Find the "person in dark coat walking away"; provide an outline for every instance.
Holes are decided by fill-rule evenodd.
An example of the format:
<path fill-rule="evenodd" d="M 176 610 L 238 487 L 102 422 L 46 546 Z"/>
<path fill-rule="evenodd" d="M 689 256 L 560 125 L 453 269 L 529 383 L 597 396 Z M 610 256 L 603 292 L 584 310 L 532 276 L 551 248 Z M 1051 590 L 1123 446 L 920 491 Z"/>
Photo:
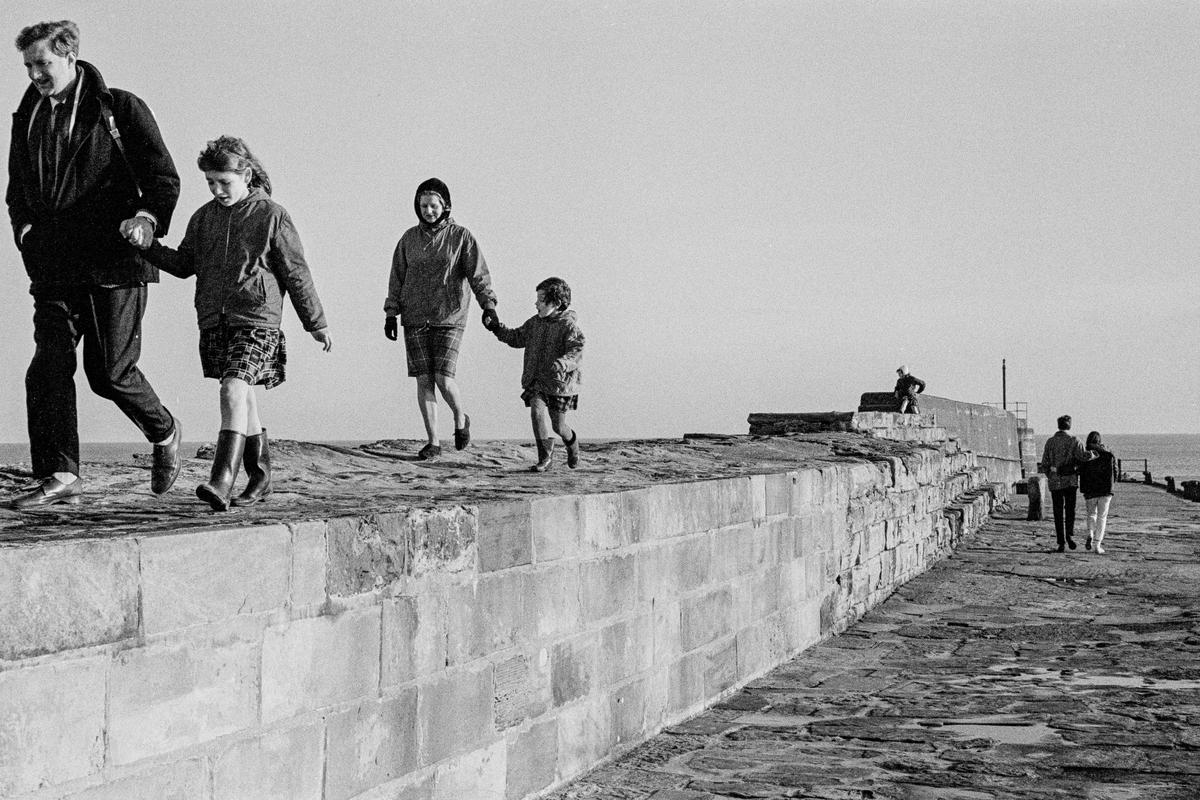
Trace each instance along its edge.
<path fill-rule="evenodd" d="M 1095 454 L 1095 458 L 1079 465 L 1080 492 L 1085 496 L 1087 518 L 1087 532 L 1086 549 L 1092 549 L 1094 543 L 1096 553 L 1103 555 L 1105 551 L 1102 545 L 1106 528 L 1107 517 L 1113 495 L 1113 488 L 1116 477 L 1116 461 L 1113 453 L 1104 446 L 1099 431 L 1092 431 L 1087 435 L 1086 450 Z"/>
<path fill-rule="evenodd" d="M 1048 484 L 1051 495 L 1058 553 L 1066 551 L 1064 545 L 1073 550 L 1077 548 L 1073 537 L 1078 482 L 1078 466 L 1095 458 L 1095 454 L 1086 450 L 1077 438 L 1068 433 L 1071 427 L 1071 416 L 1063 415 L 1057 419 L 1058 431 L 1046 441 L 1039 469 L 1048 476 Z"/>
<path fill-rule="evenodd" d="M 468 307 L 468 285 L 482 309 L 485 328 L 495 322 L 497 299 L 492 287 L 487 264 L 472 233 L 451 218 L 451 198 L 447 185 L 435 177 L 418 185 L 413 203 L 419 224 L 405 231 L 394 251 L 386 301 L 384 335 L 393 342 L 398 338 L 397 317 L 403 330 L 408 374 L 417 380 L 417 401 L 428 439 L 417 455 L 420 460 L 433 460 L 442 454 L 437 432 L 437 401 L 435 389 L 440 392 L 454 416 L 454 438 L 456 450 L 464 450 L 470 443 L 470 424 L 456 379 L 457 360 L 465 327 Z"/>
<path fill-rule="evenodd" d="M 578 408 L 578 391 L 581 380 L 581 362 L 585 339 L 577 323 L 575 312 L 570 310 L 571 289 L 561 278 L 551 277 L 538 284 L 535 305 L 537 313 L 518 328 L 507 328 L 497 320 L 488 326 L 496 338 L 513 348 L 524 348 L 521 398 L 531 411 L 531 419 L 539 458 L 532 471 L 542 472 L 551 468 L 555 444 L 551 430 L 561 438 L 567 450 L 567 467 L 575 469 L 580 461 L 578 437 L 567 421 L 568 412 Z"/>
<path fill-rule="evenodd" d="M 151 492 L 159 495 L 169 490 L 180 472 L 182 425 L 164 406 L 137 365 L 141 349 L 141 327 L 147 301 L 147 284 L 158 281 L 158 273 L 135 249 L 166 233 L 178 198 L 180 180 L 148 106 L 132 93 L 108 87 L 95 66 L 79 59 L 79 28 L 65 19 L 25 27 L 15 39 L 31 81 L 13 117 L 6 200 L 15 241 L 31 284 L 35 349 L 25 380 L 32 470 L 39 486 L 9 501 L 10 507 L 25 508 L 81 501 L 85 485 L 81 478 L 75 380 L 78 344 L 83 343 L 83 368 L 93 392 L 115 403 L 153 446 Z"/>
<path fill-rule="evenodd" d="M 917 395 L 924 391 L 926 385 L 924 381 L 910 374 L 907 364 L 897 368 L 898 379 L 893 393 L 899 402 L 899 413 L 918 414 L 919 410 Z"/>
<path fill-rule="evenodd" d="M 297 232 L 288 212 L 271 198 L 271 183 L 264 168 L 241 139 L 224 136 L 209 142 L 197 160 L 214 198 L 194 213 L 177 251 L 155 242 L 146 256 L 163 270 L 182 278 L 196 275 L 195 303 L 200 331 L 200 355 L 204 377 L 220 380 L 221 422 L 210 480 L 196 488 L 196 495 L 217 511 L 227 511 L 230 505 L 251 505 L 271 494 L 272 480 L 268 441 L 253 387 L 273 388 L 285 380 L 286 348 L 281 324 L 284 294 L 288 295 L 306 331 L 329 352 L 332 341 Z M 245 466 L 248 482 L 242 494 L 232 497 L 240 464 Z"/>

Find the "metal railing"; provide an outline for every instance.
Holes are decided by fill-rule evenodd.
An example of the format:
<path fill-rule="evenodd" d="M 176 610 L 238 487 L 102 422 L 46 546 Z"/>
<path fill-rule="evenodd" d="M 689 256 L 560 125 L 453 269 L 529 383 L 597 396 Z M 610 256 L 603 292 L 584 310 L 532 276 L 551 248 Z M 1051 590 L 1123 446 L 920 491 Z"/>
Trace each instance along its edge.
<path fill-rule="evenodd" d="M 1004 403 L 1000 402 L 984 402 L 983 405 L 1007 411 L 1014 414 L 1017 418 L 1020 427 L 1028 427 L 1028 403 L 1025 401 L 1007 401 L 1007 409 Z"/>

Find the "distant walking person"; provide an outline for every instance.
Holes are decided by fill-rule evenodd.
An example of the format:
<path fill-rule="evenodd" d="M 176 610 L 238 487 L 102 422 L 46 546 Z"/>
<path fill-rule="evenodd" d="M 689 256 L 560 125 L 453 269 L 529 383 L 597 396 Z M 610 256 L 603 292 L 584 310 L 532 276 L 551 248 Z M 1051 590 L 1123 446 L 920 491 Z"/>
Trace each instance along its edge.
<path fill-rule="evenodd" d="M 571 289 L 562 279 L 551 276 L 536 286 L 535 314 L 517 328 L 506 328 L 497 319 L 487 326 L 498 339 L 513 348 L 524 348 L 521 398 L 530 411 L 539 460 L 531 469 L 541 473 L 551 468 L 555 444 L 551 431 L 557 433 L 566 447 L 568 468 L 575 469 L 579 461 L 578 437 L 567 421 L 568 412 L 577 409 L 581 371 L 580 364 L 586 340 L 576 321 L 575 312 L 570 310 Z"/>
<path fill-rule="evenodd" d="M 1065 546 L 1073 550 L 1077 547 L 1073 538 L 1079 465 L 1095 458 L 1095 454 L 1088 452 L 1077 438 L 1067 433 L 1071 427 L 1071 416 L 1063 415 L 1057 419 L 1058 431 L 1046 441 L 1040 468 L 1048 477 L 1048 483 L 1051 494 L 1058 552 L 1065 552 Z"/>
<path fill-rule="evenodd" d="M 1086 450 L 1095 454 L 1095 458 L 1079 466 L 1080 489 L 1085 499 L 1087 515 L 1087 533 L 1086 548 L 1091 549 L 1094 543 L 1096 553 L 1105 554 L 1102 542 L 1105 534 L 1107 517 L 1113 495 L 1113 487 L 1116 476 L 1116 461 L 1114 455 L 1102 444 L 1100 432 L 1092 431 L 1087 435 Z"/>
<path fill-rule="evenodd" d="M 148 284 L 158 281 L 158 271 L 142 259 L 130 241 L 143 245 L 167 231 L 179 194 L 179 178 L 149 107 L 134 94 L 107 86 L 95 66 L 79 59 L 79 28 L 65 19 L 25 27 L 15 40 L 31 82 L 13 116 L 6 200 L 15 240 L 31 283 L 35 351 L 25 379 L 32 470 L 39 487 L 10 501 L 10 507 L 21 508 L 80 502 L 84 489 L 80 467 L 75 375 L 78 343 L 83 342 L 83 367 L 92 391 L 115 404 L 154 446 L 150 490 L 159 495 L 170 489 L 179 473 L 182 429 L 138 368 Z"/>
<path fill-rule="evenodd" d="M 286 345 L 281 325 L 284 294 L 288 296 L 306 331 L 329 352 L 332 341 L 296 229 L 287 211 L 271 198 L 271 184 L 266 171 L 241 139 L 225 135 L 207 143 L 198 160 L 213 198 L 193 214 L 177 251 L 155 242 L 146 256 L 163 270 L 182 278 L 196 275 L 195 303 L 200 331 L 200 357 L 204 377 L 220 380 L 221 423 L 210 479 L 195 490 L 198 497 L 220 512 L 232 505 L 250 505 L 268 496 L 273 489 L 268 439 L 254 391 L 256 384 L 270 389 L 285 381 Z M 248 480 L 243 493 L 232 497 L 240 466 L 244 464 Z"/>
<path fill-rule="evenodd" d="M 917 395 L 925 390 L 926 385 L 924 381 L 910 374 L 907 364 L 897 368 L 898 379 L 893 393 L 899 402 L 899 413 L 918 414 L 919 410 Z"/>
<path fill-rule="evenodd" d="M 428 439 L 417 455 L 420 460 L 433 460 L 442 454 L 437 432 L 437 389 L 453 413 L 455 448 L 464 450 L 470 443 L 470 423 L 456 380 L 457 361 L 469 306 L 468 285 L 482 309 L 485 328 L 495 323 L 497 299 L 492 287 L 487 264 L 471 232 L 451 219 L 451 198 L 447 185 L 435 177 L 418 185 L 413 203 L 419 224 L 405 231 L 394 251 L 386 301 L 384 335 L 393 342 L 398 338 L 397 319 L 403 328 L 408 374 L 417 380 L 417 401 Z"/>

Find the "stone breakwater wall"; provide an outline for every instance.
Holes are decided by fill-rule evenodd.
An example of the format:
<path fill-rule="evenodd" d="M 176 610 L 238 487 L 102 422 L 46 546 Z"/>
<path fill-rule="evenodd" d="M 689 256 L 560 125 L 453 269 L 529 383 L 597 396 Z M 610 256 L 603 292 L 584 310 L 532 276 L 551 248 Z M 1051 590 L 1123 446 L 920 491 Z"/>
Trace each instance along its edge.
<path fill-rule="evenodd" d="M 528 798 L 581 773 L 676 721 L 689 717 L 745 682 L 848 625 L 955 546 L 1007 493 L 968 452 L 922 446 L 880 460 L 824 464 L 782 473 L 659 485 L 630 491 L 417 509 L 301 523 L 0 547 L 0 797 L 26 800 L 152 798 L 159 800 Z"/>

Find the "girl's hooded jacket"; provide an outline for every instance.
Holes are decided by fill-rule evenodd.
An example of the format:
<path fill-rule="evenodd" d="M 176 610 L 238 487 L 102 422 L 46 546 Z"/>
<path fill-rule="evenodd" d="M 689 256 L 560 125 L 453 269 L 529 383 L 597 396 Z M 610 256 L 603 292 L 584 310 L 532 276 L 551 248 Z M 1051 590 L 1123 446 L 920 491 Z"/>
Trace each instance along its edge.
<path fill-rule="evenodd" d="M 501 325 L 493 331 L 496 338 L 514 348 L 525 348 L 521 383 L 523 390 L 537 392 L 547 395 L 577 395 L 581 381 L 581 362 L 585 338 L 577 323 L 574 310 L 562 310 L 544 317 L 535 315 L 516 329 Z"/>
<path fill-rule="evenodd" d="M 418 187 L 413 203 L 420 223 L 405 232 L 395 248 L 384 310 L 387 316 L 399 316 L 403 327 L 419 327 L 427 325 L 465 327 L 469 303 L 467 292 L 468 285 L 482 309 L 494 308 L 497 303 L 486 262 L 472 234 L 450 218 L 450 190 L 438 179 L 429 179 Z M 436 191 L 443 199 L 445 211 L 440 219 L 431 225 L 420 216 L 419 199 L 424 191 Z"/>
<path fill-rule="evenodd" d="M 257 186 L 246 197 L 229 208 L 212 199 L 193 214 L 177 251 L 156 242 L 145 252 L 148 260 L 164 271 L 181 278 L 196 275 L 195 307 L 200 330 L 216 327 L 224 319 L 229 326 L 280 328 L 284 294 L 288 294 L 306 332 L 326 328 L 326 321 L 297 232 L 288 212 Z"/>

